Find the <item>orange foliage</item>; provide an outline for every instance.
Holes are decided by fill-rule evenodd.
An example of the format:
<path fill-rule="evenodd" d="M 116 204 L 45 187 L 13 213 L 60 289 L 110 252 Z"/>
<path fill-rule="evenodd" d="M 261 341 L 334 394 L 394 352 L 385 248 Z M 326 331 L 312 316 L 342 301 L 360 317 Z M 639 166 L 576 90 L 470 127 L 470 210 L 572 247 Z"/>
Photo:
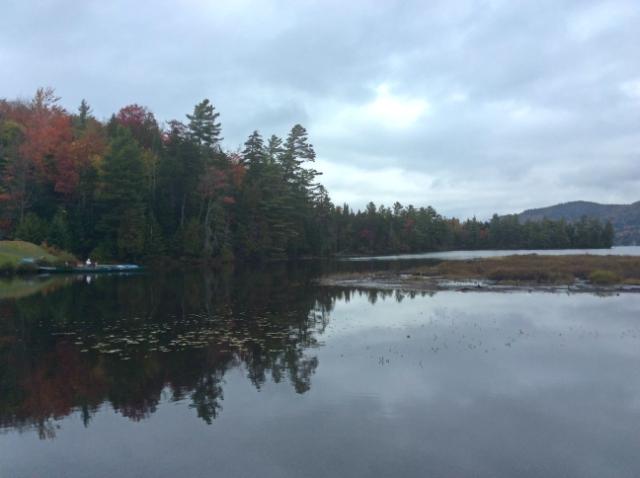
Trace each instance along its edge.
<path fill-rule="evenodd" d="M 246 167 L 242 164 L 233 164 L 230 173 L 231 179 L 235 187 L 238 188 L 240 187 L 242 183 L 246 173 Z"/>
<path fill-rule="evenodd" d="M 46 183 L 52 184 L 54 191 L 65 196 L 71 196 L 77 188 L 82 170 L 90 164 L 91 157 L 102 153 L 105 148 L 105 142 L 95 127 L 79 138 L 74 137 L 72 118 L 67 112 L 56 104 L 57 100 L 52 91 L 40 89 L 30 103 L 3 104 L 2 113 L 8 118 L 21 125 L 23 129 L 24 138 L 19 147 L 20 164 L 12 165 L 8 168 L 8 175 L 14 171 L 17 178 L 20 168 L 28 174 L 22 173 L 22 181 Z"/>

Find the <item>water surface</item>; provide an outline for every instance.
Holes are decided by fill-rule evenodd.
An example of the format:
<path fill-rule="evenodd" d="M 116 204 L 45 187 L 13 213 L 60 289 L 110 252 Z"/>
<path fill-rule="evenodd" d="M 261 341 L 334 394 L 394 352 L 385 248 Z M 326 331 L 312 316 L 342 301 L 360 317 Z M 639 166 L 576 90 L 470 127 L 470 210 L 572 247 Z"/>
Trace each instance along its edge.
<path fill-rule="evenodd" d="M 623 255 L 640 256 L 640 246 L 615 246 L 609 249 L 546 249 L 532 250 L 528 249 L 524 250 L 465 250 L 393 255 L 351 257 L 342 259 L 344 261 L 389 261 L 426 259 L 445 260 L 466 260 L 480 258 L 500 257 L 512 255 L 526 255 L 530 254 L 545 255 L 580 255 L 584 254 L 599 255 Z"/>
<path fill-rule="evenodd" d="M 38 477 L 309 476 L 638 477 L 640 468 L 640 301 L 635 293 L 606 296 L 547 293 L 478 293 L 444 292 L 428 294 L 322 288 L 313 281 L 323 269 L 310 264 L 303 266 L 270 266 L 264 270 L 125 276 L 46 278 L 25 285 L 28 293 L 6 294 L 0 302 L 0 477 Z"/>

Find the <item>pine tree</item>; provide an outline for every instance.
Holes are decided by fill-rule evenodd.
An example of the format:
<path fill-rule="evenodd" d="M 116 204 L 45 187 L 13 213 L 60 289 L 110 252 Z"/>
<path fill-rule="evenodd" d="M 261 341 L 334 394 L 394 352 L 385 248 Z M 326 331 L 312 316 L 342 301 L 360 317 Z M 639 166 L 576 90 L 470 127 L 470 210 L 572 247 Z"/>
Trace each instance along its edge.
<path fill-rule="evenodd" d="M 219 149 L 219 144 L 223 139 L 221 136 L 221 122 L 216 122 L 220 115 L 215 109 L 208 99 L 203 100 L 194 107 L 193 115 L 186 115 L 189 120 L 188 126 L 191 135 L 197 143 L 207 151 L 211 152 Z"/>
<path fill-rule="evenodd" d="M 284 150 L 283 147 L 283 143 L 282 139 L 275 135 L 273 135 L 269 138 L 266 150 L 267 160 L 271 163 L 275 163 L 279 161 L 280 157 Z"/>
<path fill-rule="evenodd" d="M 91 117 L 91 109 L 85 99 L 82 99 L 80 105 L 78 109 L 78 114 L 76 118 L 76 127 L 80 130 L 84 130 L 87 124 L 87 120 Z"/>
<path fill-rule="evenodd" d="M 305 169 L 302 167 L 305 162 L 315 162 L 315 152 L 312 145 L 308 140 L 308 134 L 305 128 L 297 123 L 291 130 L 287 138 L 280 161 L 284 170 L 286 180 L 290 183 L 303 188 L 309 187 L 318 172 L 311 169 Z"/>
<path fill-rule="evenodd" d="M 59 207 L 53 218 L 49 227 L 46 240 L 48 244 L 52 245 L 64 250 L 70 250 L 72 243 L 72 239 L 67 216 L 67 212 L 63 209 Z"/>
<path fill-rule="evenodd" d="M 122 258 L 134 258 L 142 254 L 145 234 L 145 222 L 143 196 L 144 170 L 140 148 L 128 129 L 118 126 L 115 131 L 115 135 L 110 144 L 110 150 L 105 158 L 102 182 L 102 190 L 101 201 L 103 212 L 99 227 L 104 234 L 103 249 Z"/>
<path fill-rule="evenodd" d="M 39 89 L 32 101 L 0 101 L 0 237 L 46 241 L 84 256 L 94 250 L 112 258 L 132 258 L 168 254 L 218 258 L 316 255 L 343 252 L 393 253 L 462 248 L 507 248 L 610 247 L 614 234 L 613 225 L 585 217 L 573 222 L 545 220 L 521 224 L 517 216 L 493 216 L 490 221 L 445 219 L 430 207 L 405 207 L 398 203 L 389 208 L 370 203 L 364 211 L 352 211 L 348 205 L 336 208 L 317 178 L 319 173 L 312 168 L 316 153 L 303 126 L 294 125 L 284 142 L 274 134 L 265 142 L 257 130 L 248 137 L 240 154 L 222 152 L 219 115 L 207 99 L 196 105 L 187 125 L 174 121 L 162 132 L 150 110 L 134 104 L 123 108 L 105 124 L 93 118 L 88 104 L 83 99 L 77 114 L 70 114 L 57 104 L 58 99 L 51 89 Z"/>
<path fill-rule="evenodd" d="M 614 229 L 611 221 L 607 221 L 604 227 L 602 235 L 602 239 L 601 246 L 605 248 L 609 248 L 612 247 L 614 239 Z"/>
<path fill-rule="evenodd" d="M 15 239 L 31 242 L 39 244 L 45 240 L 47 233 L 47 223 L 36 214 L 31 212 L 26 214 L 22 221 L 18 225 L 15 232 Z"/>
<path fill-rule="evenodd" d="M 163 193 L 158 195 L 158 200 L 156 212 L 158 220 L 168 238 L 175 234 L 178 228 L 182 228 L 198 206 L 198 186 L 200 179 L 204 172 L 204 159 L 196 142 L 185 125 L 177 121 L 171 121 L 169 125 L 169 130 L 166 134 L 163 152 L 159 159 L 158 172 L 158 189 Z"/>
<path fill-rule="evenodd" d="M 256 129 L 248 138 L 244 145 L 245 147 L 242 153 L 245 163 L 251 168 L 257 168 L 266 161 L 266 154 L 264 146 L 264 142 L 261 136 Z"/>

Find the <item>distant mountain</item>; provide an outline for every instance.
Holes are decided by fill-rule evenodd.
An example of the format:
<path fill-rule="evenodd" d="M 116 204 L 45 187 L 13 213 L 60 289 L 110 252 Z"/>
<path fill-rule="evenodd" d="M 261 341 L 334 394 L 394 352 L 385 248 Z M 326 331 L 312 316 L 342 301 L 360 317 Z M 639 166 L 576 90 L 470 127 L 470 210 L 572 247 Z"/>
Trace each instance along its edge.
<path fill-rule="evenodd" d="M 577 221 L 583 216 L 600 219 L 602 221 L 610 220 L 615 229 L 615 245 L 629 245 L 640 244 L 640 201 L 628 205 L 620 204 L 602 204 L 585 201 L 574 201 L 542 208 L 530 209 L 518 214 L 519 220 L 523 222 L 528 221 L 538 221 L 546 218 L 555 220 L 564 219 L 569 222 Z"/>

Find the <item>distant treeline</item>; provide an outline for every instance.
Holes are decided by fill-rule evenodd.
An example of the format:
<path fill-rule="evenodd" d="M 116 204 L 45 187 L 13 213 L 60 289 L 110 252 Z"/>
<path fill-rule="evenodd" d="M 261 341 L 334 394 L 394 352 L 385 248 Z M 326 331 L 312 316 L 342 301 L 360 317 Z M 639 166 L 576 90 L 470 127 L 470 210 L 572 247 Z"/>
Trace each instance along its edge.
<path fill-rule="evenodd" d="M 563 220 L 555 221 L 549 220 L 521 223 L 516 215 L 500 216 L 494 215 L 490 221 L 479 221 L 475 218 L 461 222 L 457 218 L 449 219 L 441 216 L 431 207 L 416 209 L 412 206 L 404 207 L 397 202 L 393 208 L 378 207 L 370 202 L 365 211 L 351 212 L 346 205 L 334 213 L 337 236 L 337 250 L 380 254 L 389 253 L 460 249 L 552 249 L 575 248 L 609 248 L 612 244 L 614 232 L 610 223 L 603 224 L 597 220 L 584 218 L 574 223 L 568 223 Z"/>
<path fill-rule="evenodd" d="M 347 205 L 335 206 L 317 179 L 320 173 L 312 168 L 316 154 L 304 127 L 295 124 L 285 139 L 273 135 L 265 140 L 256 130 L 249 135 L 241 152 L 223 151 L 219 114 L 207 99 L 197 104 L 185 123 L 174 120 L 161 127 L 147 107 L 127 105 L 105 123 L 97 120 L 84 100 L 74 115 L 59 106 L 52 89 L 40 89 L 31 101 L 0 101 L 0 240 L 13 238 L 53 245 L 85 257 L 127 260 L 164 256 L 230 260 L 275 257 L 325 256 L 333 254 L 414 252 L 450 249 L 611 247 L 613 235 L 612 225 L 584 219 L 574 224 L 552 221 L 520 224 L 516 216 L 496 217 L 488 222 L 443 218 L 432 208 L 405 207 L 396 202 L 391 209 L 369 203 L 364 211 L 354 211 Z"/>

